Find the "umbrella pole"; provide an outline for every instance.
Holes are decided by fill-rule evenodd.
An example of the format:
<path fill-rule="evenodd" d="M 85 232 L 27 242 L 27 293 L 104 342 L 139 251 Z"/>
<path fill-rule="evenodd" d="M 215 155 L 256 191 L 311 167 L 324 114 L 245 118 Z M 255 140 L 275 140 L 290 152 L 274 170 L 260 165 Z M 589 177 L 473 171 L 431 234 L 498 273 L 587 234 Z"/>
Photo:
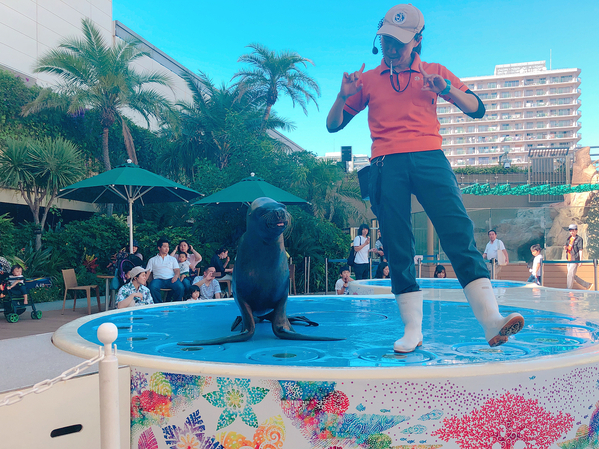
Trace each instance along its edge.
<path fill-rule="evenodd" d="M 132 211 L 133 199 L 130 198 L 128 201 L 129 205 L 129 214 L 128 218 L 129 232 L 130 241 L 129 248 L 129 253 L 132 254 L 133 252 L 133 228 L 132 215 Z"/>

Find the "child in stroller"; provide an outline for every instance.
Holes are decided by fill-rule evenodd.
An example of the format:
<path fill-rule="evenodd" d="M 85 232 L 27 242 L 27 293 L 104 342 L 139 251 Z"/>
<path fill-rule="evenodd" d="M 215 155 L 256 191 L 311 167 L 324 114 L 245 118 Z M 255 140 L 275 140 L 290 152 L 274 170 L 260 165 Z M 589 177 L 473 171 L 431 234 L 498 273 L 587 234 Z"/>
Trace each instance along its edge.
<path fill-rule="evenodd" d="M 31 305 L 32 310 L 31 315 L 32 319 L 41 319 L 42 311 L 37 311 L 33 301 L 29 302 L 28 291 L 23 274 L 23 270 L 20 265 L 16 265 L 11 268 L 10 263 L 4 258 L 0 256 L 0 297 L 4 310 L 4 314 L 7 321 L 11 323 L 15 323 L 19 320 L 19 316 L 25 311 L 27 306 Z"/>

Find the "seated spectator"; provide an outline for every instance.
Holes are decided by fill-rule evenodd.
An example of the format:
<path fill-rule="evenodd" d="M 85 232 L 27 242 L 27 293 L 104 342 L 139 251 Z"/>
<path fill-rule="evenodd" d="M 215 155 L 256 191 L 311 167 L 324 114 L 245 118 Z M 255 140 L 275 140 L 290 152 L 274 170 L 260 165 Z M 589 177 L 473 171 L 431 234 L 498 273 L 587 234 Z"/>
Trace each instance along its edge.
<path fill-rule="evenodd" d="M 185 292 L 188 292 L 191 286 L 191 283 L 189 277 L 190 267 L 190 263 L 188 260 L 188 254 L 184 252 L 180 252 L 177 257 L 178 259 L 178 263 L 180 271 L 179 275 L 182 282 L 184 286 Z"/>
<path fill-rule="evenodd" d="M 8 277 L 8 284 L 7 289 L 11 297 L 24 297 L 24 304 L 28 304 L 28 289 L 25 283 L 25 279 L 23 275 L 23 268 L 19 265 L 14 265 L 11 270 L 11 273 Z"/>
<path fill-rule="evenodd" d="M 389 277 L 389 267 L 387 262 L 381 262 L 378 266 L 376 271 L 375 278 L 380 279 L 388 279 Z"/>
<path fill-rule="evenodd" d="M 139 251 L 139 245 L 138 241 L 134 239 L 133 242 L 133 252 L 131 253 L 132 255 L 137 257 L 141 260 L 143 261 L 143 256 Z"/>
<path fill-rule="evenodd" d="M 201 292 L 200 287 L 196 286 L 197 285 L 193 285 L 190 287 L 190 291 L 188 300 L 199 300 L 200 298 L 200 294 Z"/>
<path fill-rule="evenodd" d="M 182 240 L 176 248 L 172 251 L 171 256 L 174 256 L 183 252 L 187 254 L 187 259 L 190 265 L 189 268 L 190 272 L 195 271 L 197 266 L 202 260 L 202 256 L 196 251 L 193 248 L 186 240 Z"/>
<path fill-rule="evenodd" d="M 338 280 L 335 285 L 336 295 L 349 295 L 349 288 L 348 290 L 349 283 L 353 281 L 349 267 L 347 265 L 341 267 L 339 272 L 340 276 Z"/>
<path fill-rule="evenodd" d="M 184 287 L 179 278 L 180 271 L 177 259 L 169 255 L 169 242 L 165 239 L 161 239 L 157 241 L 158 254 L 149 259 L 146 269 L 152 272 L 153 279 L 150 283 L 149 287 L 153 300 L 155 304 L 162 302 L 161 289 L 172 289 L 169 293 L 169 298 L 174 301 L 181 301 L 184 293 Z"/>
<path fill-rule="evenodd" d="M 228 254 L 228 250 L 225 248 L 219 248 L 216 253 L 211 260 L 211 265 L 216 268 L 216 272 L 215 277 L 219 279 L 231 280 L 232 278 L 231 274 L 233 270 L 232 268 L 226 268 L 230 260 Z"/>
<path fill-rule="evenodd" d="M 203 276 L 198 276 L 193 280 L 193 285 L 199 287 L 200 291 L 200 299 L 204 300 L 213 299 L 221 299 L 221 291 L 219 281 L 215 279 L 216 267 L 212 266 L 207 266 L 204 271 Z"/>
<path fill-rule="evenodd" d="M 116 298 L 116 303 L 118 308 L 137 307 L 135 306 L 154 304 L 150 290 L 146 287 L 147 275 L 147 269 L 138 266 L 131 269 L 128 273 L 128 277 L 130 281 L 122 286 L 118 291 Z"/>
<path fill-rule="evenodd" d="M 444 266 L 442 265 L 437 265 L 435 269 L 434 276 L 434 278 L 446 278 L 446 271 Z"/>

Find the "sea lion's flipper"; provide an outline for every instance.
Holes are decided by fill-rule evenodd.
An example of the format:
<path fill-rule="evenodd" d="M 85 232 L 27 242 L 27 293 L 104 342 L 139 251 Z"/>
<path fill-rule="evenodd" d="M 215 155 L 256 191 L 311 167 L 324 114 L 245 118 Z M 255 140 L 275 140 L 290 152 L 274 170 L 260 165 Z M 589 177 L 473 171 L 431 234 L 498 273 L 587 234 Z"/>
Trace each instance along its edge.
<path fill-rule="evenodd" d="M 231 326 L 231 331 L 234 331 L 242 322 L 242 318 L 241 316 L 237 316 L 234 321 L 232 325 Z"/>
<path fill-rule="evenodd" d="M 243 324 L 242 330 L 240 334 L 209 340 L 199 340 L 178 342 L 178 345 L 183 346 L 193 346 L 214 345 L 218 345 L 228 343 L 247 341 L 254 335 L 255 329 L 255 323 L 254 318 L 248 304 L 246 303 L 242 304 L 240 301 L 239 306 L 243 317 L 237 317 Z M 237 318 L 234 323 L 235 327 L 237 327 Z"/>
<path fill-rule="evenodd" d="M 312 321 L 306 317 L 304 316 L 288 316 L 289 323 L 304 324 L 309 327 L 310 326 L 315 326 L 315 327 L 319 326 L 319 323 Z"/>
<path fill-rule="evenodd" d="M 273 322 L 272 328 L 275 335 L 279 338 L 289 340 L 295 340 L 318 341 L 336 341 L 345 340 L 342 338 L 324 337 L 308 335 L 297 333 L 293 329 L 289 330 L 281 327 L 275 326 Z"/>
<path fill-rule="evenodd" d="M 289 340 L 323 341 L 335 341 L 344 340 L 341 338 L 323 337 L 300 334 L 293 329 L 285 312 L 286 308 L 286 301 L 280 301 L 271 315 L 272 329 L 274 334 L 279 338 Z"/>

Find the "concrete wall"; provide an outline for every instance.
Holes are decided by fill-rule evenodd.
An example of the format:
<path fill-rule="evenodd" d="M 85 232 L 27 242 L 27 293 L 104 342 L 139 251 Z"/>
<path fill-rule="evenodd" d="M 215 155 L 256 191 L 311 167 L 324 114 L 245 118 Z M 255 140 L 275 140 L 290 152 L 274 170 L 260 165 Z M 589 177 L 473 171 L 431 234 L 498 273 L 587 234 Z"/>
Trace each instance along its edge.
<path fill-rule="evenodd" d="M 36 79 L 40 85 L 46 85 L 54 83 L 52 76 L 45 74 L 33 74 L 33 67 L 39 58 L 65 38 L 75 36 L 81 36 L 81 20 L 86 17 L 91 18 L 98 26 L 108 43 L 113 42 L 112 0 L 0 0 L 0 64 L 26 75 Z"/>

